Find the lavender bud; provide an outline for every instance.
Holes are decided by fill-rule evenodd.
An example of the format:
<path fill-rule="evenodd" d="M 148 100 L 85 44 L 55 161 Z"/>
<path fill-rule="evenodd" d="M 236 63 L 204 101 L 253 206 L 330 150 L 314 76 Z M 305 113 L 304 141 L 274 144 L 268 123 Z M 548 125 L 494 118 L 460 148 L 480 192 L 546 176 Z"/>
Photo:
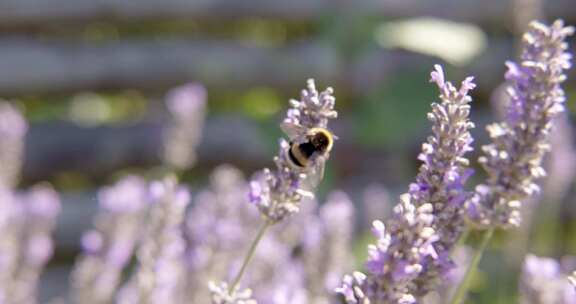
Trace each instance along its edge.
<path fill-rule="evenodd" d="M 72 298 L 79 303 L 110 303 L 121 279 L 124 268 L 132 256 L 135 245 L 139 237 L 146 204 L 146 182 L 139 177 L 135 176 L 127 176 L 122 179 L 112 186 L 102 188 L 98 193 L 100 209 L 94 220 L 95 228 L 85 233 L 81 241 L 83 252 L 76 263 L 72 275 Z"/>
<path fill-rule="evenodd" d="M 343 295 L 345 301 L 349 304 L 371 304 L 370 300 L 365 294 L 363 290 L 367 287 L 365 285 L 366 279 L 366 275 L 360 272 L 355 272 L 351 275 L 345 275 L 342 280 L 342 286 L 335 289 L 336 292 Z"/>
<path fill-rule="evenodd" d="M 211 299 L 213 304 L 257 304 L 257 302 L 251 298 L 253 292 L 249 289 L 240 290 L 237 286 L 230 294 L 228 284 L 224 282 L 218 284 L 210 281 L 209 286 L 212 295 Z"/>
<path fill-rule="evenodd" d="M 574 32 L 574 28 L 565 26 L 561 20 L 557 20 L 550 26 L 537 22 L 532 22 L 522 41 L 522 52 L 519 63 L 507 62 L 508 71 L 505 76 L 509 84 L 508 91 L 509 99 L 505 121 L 487 126 L 492 143 L 482 148 L 484 155 L 478 159 L 488 174 L 488 179 L 485 184 L 479 185 L 476 189 L 474 197 L 468 201 L 468 217 L 474 222 L 482 226 L 496 226 L 505 227 L 518 226 L 521 220 L 519 211 L 523 202 L 540 190 L 536 181 L 547 174 L 542 166 L 543 157 L 549 149 L 549 139 L 552 128 L 552 120 L 564 110 L 565 96 L 560 84 L 566 79 L 565 70 L 570 68 L 571 55 L 567 52 L 568 46 L 565 40 Z"/>
<path fill-rule="evenodd" d="M 48 185 L 37 185 L 27 192 L 22 194 L 16 194 L 4 188 L 0 188 L 0 208 L 3 212 L 0 218 L 0 299 L 4 303 L 36 303 L 36 296 L 38 280 L 43 269 L 53 253 L 53 243 L 51 237 L 60 208 L 60 202 L 58 194 Z"/>
<path fill-rule="evenodd" d="M 190 200 L 190 195 L 187 189 L 179 185 L 175 177 L 168 177 L 161 181 L 155 181 L 150 184 L 148 192 L 150 207 L 150 213 L 143 234 L 142 242 L 137 251 L 138 267 L 125 288 L 119 302 L 124 303 L 131 303 L 135 301 L 139 303 L 156 303 L 160 302 L 179 303 L 183 300 L 185 273 L 185 266 L 183 262 L 185 245 L 181 228 L 183 223 L 185 210 Z"/>
<path fill-rule="evenodd" d="M 453 266 L 449 254 L 464 226 L 461 210 L 467 196 L 463 185 L 472 172 L 467 168 L 469 161 L 463 156 L 471 150 L 472 137 L 468 131 L 475 126 L 469 120 L 471 97 L 467 94 L 475 87 L 471 77 L 465 79 L 459 89 L 445 80 L 442 68 L 438 64 L 431 74 L 431 80 L 439 87 L 441 103 L 432 103 L 432 112 L 427 115 L 432 124 L 432 135 L 422 147 L 422 152 L 417 158 L 423 162 L 416 178 L 416 182 L 410 185 L 410 192 L 401 195 L 399 204 L 394 208 L 392 218 L 384 224 L 376 220 L 373 225 L 373 232 L 377 239 L 376 243 L 369 246 L 369 256 L 366 264 L 368 272 L 366 280 L 356 286 L 362 289 L 364 296 L 377 303 L 416 303 L 417 299 L 438 286 L 440 278 L 445 275 Z M 357 303 L 363 299 L 350 297 L 358 293 L 350 293 L 350 283 L 345 282 L 343 289 L 348 303 Z"/>
<path fill-rule="evenodd" d="M 207 94 L 206 90 L 202 85 L 194 83 L 191 83 L 175 88 L 168 93 L 166 103 L 168 109 L 171 117 L 171 123 L 165 131 L 164 138 L 164 144 L 163 159 L 165 163 L 173 168 L 180 170 L 184 170 L 190 168 L 196 161 L 196 148 L 200 141 L 202 125 L 203 125 L 205 113 Z"/>
<path fill-rule="evenodd" d="M 21 220 L 23 224 L 21 233 L 19 237 L 20 245 L 20 259 L 15 273 L 13 273 L 13 286 L 8 286 L 10 297 L 12 303 L 36 303 L 36 298 L 37 286 L 40 275 L 53 253 L 54 247 L 51 235 L 56 223 L 56 218 L 60 211 L 60 199 L 58 194 L 50 185 L 37 185 L 21 196 L 20 201 L 23 207 L 23 211 Z"/>
<path fill-rule="evenodd" d="M 276 171 L 265 169 L 250 183 L 249 201 L 257 206 L 262 215 L 271 223 L 278 223 L 288 216 L 299 211 L 302 198 L 306 196 L 313 197 L 312 189 L 306 189 L 306 183 L 311 184 L 314 189 L 314 179 L 321 179 L 321 167 L 328 156 L 322 157 L 311 157 L 307 166 L 297 166 L 291 158 L 289 150 L 291 146 L 288 141 L 280 139 L 279 154 L 275 157 Z M 337 117 L 337 113 L 334 109 L 335 100 L 331 87 L 320 93 L 316 89 L 314 81 L 309 79 L 307 89 L 302 91 L 301 100 L 290 100 L 291 105 L 283 124 L 284 130 L 290 138 L 291 142 L 298 143 L 303 143 L 307 141 L 306 136 L 312 128 L 327 128 L 328 121 Z"/>

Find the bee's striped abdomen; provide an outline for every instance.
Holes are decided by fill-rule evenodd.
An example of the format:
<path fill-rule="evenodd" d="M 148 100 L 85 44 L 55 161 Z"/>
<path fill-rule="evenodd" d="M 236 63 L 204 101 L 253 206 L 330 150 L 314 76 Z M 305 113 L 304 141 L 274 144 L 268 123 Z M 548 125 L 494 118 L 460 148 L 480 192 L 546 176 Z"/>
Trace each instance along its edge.
<path fill-rule="evenodd" d="M 300 167 L 306 167 L 311 157 L 316 151 L 314 146 L 309 142 L 299 144 L 292 144 L 288 154 L 289 154 L 290 160 L 296 165 Z"/>

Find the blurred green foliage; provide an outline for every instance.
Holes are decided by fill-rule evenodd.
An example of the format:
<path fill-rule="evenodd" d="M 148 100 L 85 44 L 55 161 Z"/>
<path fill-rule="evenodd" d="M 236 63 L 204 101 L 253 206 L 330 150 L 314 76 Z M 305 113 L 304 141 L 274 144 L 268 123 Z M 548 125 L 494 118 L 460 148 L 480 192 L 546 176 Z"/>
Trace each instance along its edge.
<path fill-rule="evenodd" d="M 423 127 L 427 125 L 426 114 L 429 110 L 430 104 L 435 98 L 433 85 L 427 83 L 428 71 L 418 70 L 399 74 L 378 89 L 366 96 L 366 100 L 359 102 L 357 106 L 352 109 L 354 117 L 355 136 L 361 144 L 368 146 L 404 147 L 425 131 Z"/>

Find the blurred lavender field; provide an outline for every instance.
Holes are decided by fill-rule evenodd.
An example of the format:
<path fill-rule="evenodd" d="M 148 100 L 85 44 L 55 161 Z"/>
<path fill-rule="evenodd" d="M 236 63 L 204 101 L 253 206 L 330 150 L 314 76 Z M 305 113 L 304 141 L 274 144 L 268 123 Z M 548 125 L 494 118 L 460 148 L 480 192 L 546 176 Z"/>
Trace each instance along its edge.
<path fill-rule="evenodd" d="M 475 173 L 464 187 L 469 190 L 486 182 L 487 174 L 477 160 L 484 153 L 481 146 L 492 142 L 485 125 L 509 117 L 505 105 L 510 102 L 505 86 L 506 60 L 515 60 L 520 53 L 522 35 L 532 18 L 550 22 L 561 17 L 567 25 L 576 25 L 576 7 L 571 0 L 445 1 L 286 1 L 130 1 L 62 0 L 52 3 L 35 0 L 0 0 L 0 259 L 0 303 L 251 303 L 249 298 L 261 303 L 346 303 L 336 292 L 346 274 L 365 269 L 368 244 L 375 242 L 373 220 L 391 220 L 399 197 L 417 177 L 422 180 L 420 151 L 433 125 L 426 117 L 445 82 L 428 83 L 434 64 L 442 64 L 447 80 L 458 84 L 471 74 L 477 87 L 463 85 L 472 98 L 470 117 L 474 149 L 466 157 Z M 567 70 L 565 111 L 554 118 L 550 152 L 543 158 L 546 177 L 536 181 L 543 191 L 527 199 L 503 218 L 523 218 L 516 228 L 496 230 L 470 283 L 467 303 L 576 303 L 576 292 L 566 277 L 576 269 L 576 204 L 573 200 L 576 163 L 573 114 L 576 109 L 576 69 Z M 240 295 L 246 302 L 227 302 L 210 296 L 225 293 L 237 273 L 266 212 L 254 187 L 261 168 L 276 168 L 279 138 L 286 138 L 279 125 L 292 106 L 289 99 L 306 100 L 301 91 L 313 77 L 319 92 L 332 86 L 339 118 L 331 120 L 329 128 L 337 137 L 316 195 L 295 204 L 300 212 L 280 220 L 265 233 L 239 286 L 253 293 Z M 418 303 L 448 303 L 484 237 L 481 231 L 470 231 L 467 243 L 450 252 L 457 263 L 437 288 Z M 576 53 L 576 39 L 571 35 L 567 52 Z M 482 163 L 496 171 L 501 163 Z M 481 213 L 475 224 L 494 214 Z M 452 225 L 464 225 L 459 217 Z"/>

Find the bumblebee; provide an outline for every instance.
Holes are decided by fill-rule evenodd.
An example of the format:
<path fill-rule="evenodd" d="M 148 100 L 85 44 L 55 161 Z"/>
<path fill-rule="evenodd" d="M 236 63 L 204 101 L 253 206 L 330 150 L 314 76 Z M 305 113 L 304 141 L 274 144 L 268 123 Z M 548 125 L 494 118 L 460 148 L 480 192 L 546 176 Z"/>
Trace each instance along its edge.
<path fill-rule="evenodd" d="M 331 131 L 325 128 L 315 127 L 317 128 L 306 129 L 301 126 L 289 123 L 285 123 L 281 125 L 284 131 L 290 138 L 289 148 L 286 152 L 289 163 L 294 167 L 300 169 L 310 169 L 309 174 L 308 183 L 310 187 L 316 187 L 321 180 L 324 174 L 325 162 L 333 146 L 334 141 L 336 138 Z"/>
<path fill-rule="evenodd" d="M 310 165 L 311 160 L 320 157 L 325 157 L 332 149 L 334 139 L 332 133 L 326 129 L 322 128 L 312 128 L 305 134 L 305 139 L 302 143 L 292 142 L 290 144 L 290 148 L 288 151 L 289 158 L 296 167 L 306 167 Z"/>

